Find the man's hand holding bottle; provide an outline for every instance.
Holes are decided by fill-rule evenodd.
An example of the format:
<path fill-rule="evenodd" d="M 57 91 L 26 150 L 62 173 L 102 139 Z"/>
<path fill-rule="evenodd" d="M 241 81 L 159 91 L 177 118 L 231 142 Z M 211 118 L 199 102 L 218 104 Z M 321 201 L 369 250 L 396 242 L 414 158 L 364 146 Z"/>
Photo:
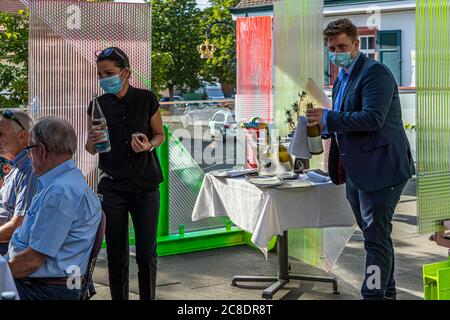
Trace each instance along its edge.
<path fill-rule="evenodd" d="M 320 125 L 321 130 L 325 129 L 324 128 L 323 117 L 325 112 L 324 109 L 320 108 L 314 108 L 306 110 L 306 117 L 308 121 L 308 126 L 311 127 L 318 125 Z"/>

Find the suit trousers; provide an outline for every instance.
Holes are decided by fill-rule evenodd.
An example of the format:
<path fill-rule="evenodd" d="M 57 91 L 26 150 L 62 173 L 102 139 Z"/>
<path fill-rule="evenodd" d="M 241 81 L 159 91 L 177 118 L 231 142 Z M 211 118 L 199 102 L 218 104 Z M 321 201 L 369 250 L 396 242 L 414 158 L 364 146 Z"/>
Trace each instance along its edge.
<path fill-rule="evenodd" d="M 407 181 L 401 183 L 396 185 L 372 192 L 362 192 L 347 175 L 346 180 L 346 194 L 355 216 L 358 226 L 362 230 L 364 238 L 364 245 L 366 252 L 365 274 L 364 281 L 361 288 L 361 293 L 364 299 L 378 300 L 389 299 L 396 299 L 397 292 L 396 291 L 394 275 L 395 263 L 394 249 L 391 237 L 392 229 L 392 221 L 394 212 Z"/>
<path fill-rule="evenodd" d="M 143 193 L 124 192 L 110 189 L 106 183 L 99 185 L 99 194 L 103 195 L 102 207 L 106 216 L 106 227 L 105 236 L 107 248 L 107 253 L 110 291 L 113 300 L 129 300 L 129 243 L 128 239 L 129 221 L 129 212 L 131 216 L 135 233 L 136 255 L 136 261 L 138 268 L 138 276 L 140 300 L 154 300 L 156 291 L 157 261 L 156 245 L 160 199 L 159 190 L 151 192 Z"/>

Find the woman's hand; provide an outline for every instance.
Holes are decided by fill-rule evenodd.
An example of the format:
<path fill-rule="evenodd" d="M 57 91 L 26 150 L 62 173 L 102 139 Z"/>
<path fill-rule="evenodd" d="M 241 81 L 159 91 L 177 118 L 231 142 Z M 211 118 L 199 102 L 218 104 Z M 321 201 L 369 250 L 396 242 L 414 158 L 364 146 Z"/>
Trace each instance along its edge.
<path fill-rule="evenodd" d="M 88 132 L 88 142 L 93 145 L 95 145 L 99 143 L 102 143 L 107 141 L 107 137 L 104 130 L 108 129 L 107 128 L 106 124 L 101 124 L 103 125 L 93 126 Z"/>
<path fill-rule="evenodd" d="M 132 140 L 131 144 L 132 148 L 135 153 L 147 152 L 151 149 L 152 145 L 149 141 L 146 135 L 141 133 L 136 133 L 132 135 Z"/>

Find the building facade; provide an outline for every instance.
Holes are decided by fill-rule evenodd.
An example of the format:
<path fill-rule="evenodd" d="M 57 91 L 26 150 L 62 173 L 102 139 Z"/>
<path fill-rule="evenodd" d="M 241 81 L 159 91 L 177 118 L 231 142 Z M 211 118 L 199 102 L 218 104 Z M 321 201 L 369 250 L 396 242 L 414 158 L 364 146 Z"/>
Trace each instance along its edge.
<path fill-rule="evenodd" d="M 415 87 L 415 12 L 416 8 L 415 0 L 399 0 L 395 1 L 381 0 L 324 0 L 324 28 L 330 21 L 345 17 L 352 20 L 358 28 L 361 51 L 368 56 L 384 63 L 391 69 L 400 87 Z M 260 16 L 273 16 L 273 0 L 242 0 L 232 11 L 234 18 Z M 325 59 L 325 85 L 332 85 L 337 75 L 338 70 Z M 327 54 L 326 46 L 323 54 Z"/>
<path fill-rule="evenodd" d="M 26 7 L 21 1 L 17 0 L 1 0 L 0 3 L 0 12 L 4 12 L 13 13 L 17 12 L 18 10 L 22 10 L 26 8 Z"/>

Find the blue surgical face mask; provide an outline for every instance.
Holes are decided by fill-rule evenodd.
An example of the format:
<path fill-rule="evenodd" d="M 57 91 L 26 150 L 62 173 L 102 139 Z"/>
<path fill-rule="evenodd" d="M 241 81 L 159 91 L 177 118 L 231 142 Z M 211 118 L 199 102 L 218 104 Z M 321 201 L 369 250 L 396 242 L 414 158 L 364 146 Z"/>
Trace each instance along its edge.
<path fill-rule="evenodd" d="M 348 68 L 352 64 L 354 60 L 351 55 L 351 52 L 339 52 L 341 53 L 334 52 L 330 52 L 329 54 L 329 58 L 332 63 L 341 68 Z"/>
<path fill-rule="evenodd" d="M 101 87 L 106 93 L 115 94 L 119 93 L 123 86 L 125 81 L 120 80 L 120 75 L 122 74 L 123 70 L 117 75 L 115 75 L 107 78 L 101 79 L 100 80 L 100 85 Z"/>

